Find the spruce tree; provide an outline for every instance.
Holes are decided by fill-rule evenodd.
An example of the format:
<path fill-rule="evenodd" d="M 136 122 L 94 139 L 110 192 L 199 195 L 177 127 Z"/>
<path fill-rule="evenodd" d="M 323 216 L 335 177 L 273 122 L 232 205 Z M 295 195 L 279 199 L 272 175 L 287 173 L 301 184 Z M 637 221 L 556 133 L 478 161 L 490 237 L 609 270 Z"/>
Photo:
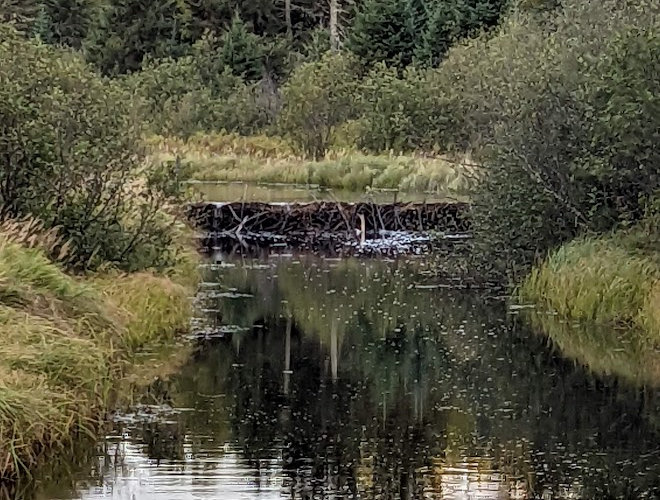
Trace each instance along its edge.
<path fill-rule="evenodd" d="M 410 0 L 366 0 L 357 13 L 346 46 L 368 64 L 384 61 L 389 65 L 404 67 L 413 61 L 417 35 L 422 14 L 417 3 Z"/>
<path fill-rule="evenodd" d="M 263 62 L 262 41 L 259 37 L 249 30 L 247 26 L 240 17 L 236 14 L 229 29 L 225 31 L 220 40 L 221 45 L 220 52 L 220 58 L 223 64 L 231 69 L 233 74 L 241 77 L 249 81 L 255 81 L 259 79 L 263 76 Z"/>
<path fill-rule="evenodd" d="M 191 39 L 189 30 L 190 24 L 190 14 L 181 0 L 114 0 L 103 24 L 85 44 L 88 59 L 95 64 L 106 74 L 116 74 L 134 71 L 141 68 L 143 60 L 148 56 L 155 58 L 170 57 L 177 57 L 185 53 L 190 49 Z"/>

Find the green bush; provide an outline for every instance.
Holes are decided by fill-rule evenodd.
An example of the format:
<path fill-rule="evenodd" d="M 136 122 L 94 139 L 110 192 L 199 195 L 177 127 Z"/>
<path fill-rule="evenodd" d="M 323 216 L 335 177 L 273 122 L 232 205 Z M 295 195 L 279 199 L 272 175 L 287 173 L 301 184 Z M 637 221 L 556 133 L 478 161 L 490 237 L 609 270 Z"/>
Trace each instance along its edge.
<path fill-rule="evenodd" d="M 123 78 L 124 86 L 143 101 L 142 117 L 148 122 L 152 133 L 177 136 L 187 138 L 201 131 L 217 131 L 238 132 L 246 135 L 257 134 L 273 122 L 279 106 L 279 101 L 272 82 L 266 79 L 248 84 L 233 73 L 240 70 L 226 64 L 227 54 L 219 39 L 209 34 L 195 44 L 191 54 L 177 59 L 169 58 L 145 61 L 142 70 Z"/>
<path fill-rule="evenodd" d="M 451 149 L 450 141 L 445 140 L 445 130 L 453 129 L 458 126 L 447 104 L 446 88 L 433 86 L 434 81 L 429 78 L 432 73 L 411 66 L 402 72 L 378 63 L 361 83 L 362 113 L 358 143 L 360 147 L 374 152 L 385 151 L 403 152 L 407 151 L 422 150 L 429 152 L 435 150 L 447 151 Z"/>
<path fill-rule="evenodd" d="M 75 55 L 24 39 L 11 28 L 0 27 L 0 115 L 2 123 L 0 130 L 0 215 L 4 218 L 30 215 L 41 219 L 47 227 L 59 227 L 61 236 L 72 243 L 78 267 L 96 267 L 107 261 L 123 268 L 130 269 L 166 265 L 170 259 L 167 250 L 170 245 L 169 223 L 160 212 L 174 192 L 169 184 L 177 179 L 173 165 L 150 165 L 143 161 L 140 144 L 142 130 L 134 119 L 132 100 L 116 83 L 101 79 Z M 173 172 L 164 176 L 163 169 Z"/>
<path fill-rule="evenodd" d="M 526 264 L 545 255 L 547 250 L 585 231 L 604 231 L 636 221 L 644 214 L 647 204 L 660 187 L 659 162 L 653 142 L 657 140 L 658 120 L 659 43 L 657 10 L 649 2 L 645 9 L 625 2 L 608 1 L 595 4 L 567 0 L 560 11 L 549 14 L 519 14 L 512 17 L 496 36 L 483 38 L 453 50 L 434 77 L 447 92 L 450 115 L 463 117 L 462 125 L 446 132 L 448 142 L 475 149 L 475 157 L 489 167 L 475 199 L 474 221 L 479 244 L 491 257 L 496 254 L 501 262 Z"/>
<path fill-rule="evenodd" d="M 295 70 L 282 89 L 282 108 L 278 123 L 281 132 L 287 135 L 303 153 L 318 159 L 324 155 L 331 143 L 333 135 L 338 127 L 350 119 L 358 115 L 358 79 L 356 60 L 347 55 L 328 53 L 320 61 L 303 64 Z"/>

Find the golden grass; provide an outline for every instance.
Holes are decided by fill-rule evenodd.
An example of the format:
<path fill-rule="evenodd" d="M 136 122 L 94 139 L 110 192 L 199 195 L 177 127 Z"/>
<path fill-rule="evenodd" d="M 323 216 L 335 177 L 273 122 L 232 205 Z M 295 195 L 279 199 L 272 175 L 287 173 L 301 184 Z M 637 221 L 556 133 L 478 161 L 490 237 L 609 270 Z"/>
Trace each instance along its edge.
<path fill-rule="evenodd" d="M 189 321 L 192 278 L 188 277 L 185 283 L 176 283 L 171 277 L 145 273 L 123 275 L 117 274 L 80 278 L 71 277 L 49 260 L 41 249 L 23 247 L 14 236 L 0 234 L 0 405 L 0 478 L 27 472 L 48 452 L 66 445 L 74 433 L 91 433 L 101 418 L 112 388 L 127 372 L 134 356 L 140 348 L 173 344 L 177 333 L 186 329 Z M 191 273 L 171 270 L 173 276 Z M 192 257 L 181 263 L 190 266 Z"/>
<path fill-rule="evenodd" d="M 363 191 L 369 188 L 386 189 L 397 189 L 410 192 L 451 193 L 467 193 L 472 189 L 478 177 L 478 169 L 471 165 L 469 158 L 461 158 L 456 161 L 450 158 L 387 154 L 371 155 L 349 150 L 331 151 L 320 161 L 310 161 L 294 154 L 285 142 L 278 138 L 208 135 L 192 137 L 187 143 L 177 139 L 157 137 L 148 140 L 147 144 L 153 158 L 158 161 L 172 160 L 178 155 L 193 166 L 193 179 L 201 181 L 235 181 L 298 184 L 312 184 L 332 188 Z"/>

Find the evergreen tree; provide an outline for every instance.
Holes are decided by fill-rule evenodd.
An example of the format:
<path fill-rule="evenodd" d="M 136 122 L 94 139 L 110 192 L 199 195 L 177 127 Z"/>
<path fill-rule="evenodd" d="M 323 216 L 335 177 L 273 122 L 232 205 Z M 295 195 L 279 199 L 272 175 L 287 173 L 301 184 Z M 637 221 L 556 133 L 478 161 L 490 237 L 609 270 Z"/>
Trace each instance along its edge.
<path fill-rule="evenodd" d="M 233 19 L 230 27 L 225 32 L 220 39 L 220 59 L 223 65 L 231 68 L 233 74 L 241 77 L 249 81 L 255 81 L 259 79 L 263 76 L 263 43 L 260 37 L 251 32 L 237 13 Z"/>
<path fill-rule="evenodd" d="M 119 74 L 140 69 L 146 55 L 156 58 L 180 56 L 188 51 L 192 42 L 189 31 L 190 23 L 190 13 L 182 0 L 161 0 L 157 2 L 149 0 L 114 0 L 104 23 L 85 44 L 88 59 L 95 64 L 106 74 Z"/>
<path fill-rule="evenodd" d="M 90 34 L 93 29 L 98 26 L 105 9 L 109 7 L 109 3 L 105 0 L 44 0 L 43 16 L 48 25 L 46 41 L 56 44 L 69 46 L 78 49 L 82 47 L 84 41 Z"/>
<path fill-rule="evenodd" d="M 366 0 L 357 13 L 349 36 L 346 44 L 347 48 L 360 57 L 366 63 L 371 64 L 382 61 L 392 65 L 403 67 L 412 63 L 417 39 L 417 31 L 419 27 L 422 15 L 418 3 L 410 0 Z"/>
<path fill-rule="evenodd" d="M 415 51 L 416 60 L 424 65 L 431 66 L 437 65 L 451 45 L 462 33 L 465 22 L 465 5 L 463 0 L 450 0 L 429 5 L 428 19 L 417 44 Z"/>
<path fill-rule="evenodd" d="M 415 51 L 416 60 L 425 65 L 436 66 L 453 43 L 482 29 L 490 27 L 496 24 L 506 4 L 506 0 L 448 0 L 441 2 L 427 1 L 427 21 L 421 33 Z"/>
<path fill-rule="evenodd" d="M 16 30 L 24 34 L 35 35 L 35 23 L 42 14 L 44 9 L 43 0 L 0 0 L 0 21 L 12 24 Z"/>

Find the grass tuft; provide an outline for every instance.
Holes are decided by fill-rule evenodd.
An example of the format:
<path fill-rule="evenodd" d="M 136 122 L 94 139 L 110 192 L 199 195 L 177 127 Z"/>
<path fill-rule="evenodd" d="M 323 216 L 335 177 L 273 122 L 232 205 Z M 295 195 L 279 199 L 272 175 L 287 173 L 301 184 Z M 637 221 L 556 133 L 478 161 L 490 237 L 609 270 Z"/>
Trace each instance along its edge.
<path fill-rule="evenodd" d="M 556 312 L 560 317 L 570 320 L 580 320 L 615 326 L 632 327 L 642 332 L 654 345 L 660 345 L 660 264 L 657 250 L 650 250 L 639 245 L 638 241 L 647 241 L 634 230 L 627 233 L 618 233 L 607 237 L 579 239 L 565 245 L 555 252 L 539 267 L 533 270 L 518 290 L 519 298 L 524 301 L 531 301 Z"/>
<path fill-rule="evenodd" d="M 181 269 L 170 270 L 170 277 L 147 273 L 123 275 L 117 274 L 77 278 L 69 275 L 47 258 L 40 243 L 29 249 L 15 233 L 0 233 L 0 384 L 0 478 L 28 473 L 48 451 L 67 445 L 74 433 L 92 433 L 110 399 L 111 389 L 126 373 L 141 348 L 162 344 L 173 344 L 176 334 L 187 328 L 190 314 L 189 298 L 193 281 L 190 276 L 193 259 L 190 255 L 183 260 Z M 178 283 L 172 277 L 187 278 Z"/>

